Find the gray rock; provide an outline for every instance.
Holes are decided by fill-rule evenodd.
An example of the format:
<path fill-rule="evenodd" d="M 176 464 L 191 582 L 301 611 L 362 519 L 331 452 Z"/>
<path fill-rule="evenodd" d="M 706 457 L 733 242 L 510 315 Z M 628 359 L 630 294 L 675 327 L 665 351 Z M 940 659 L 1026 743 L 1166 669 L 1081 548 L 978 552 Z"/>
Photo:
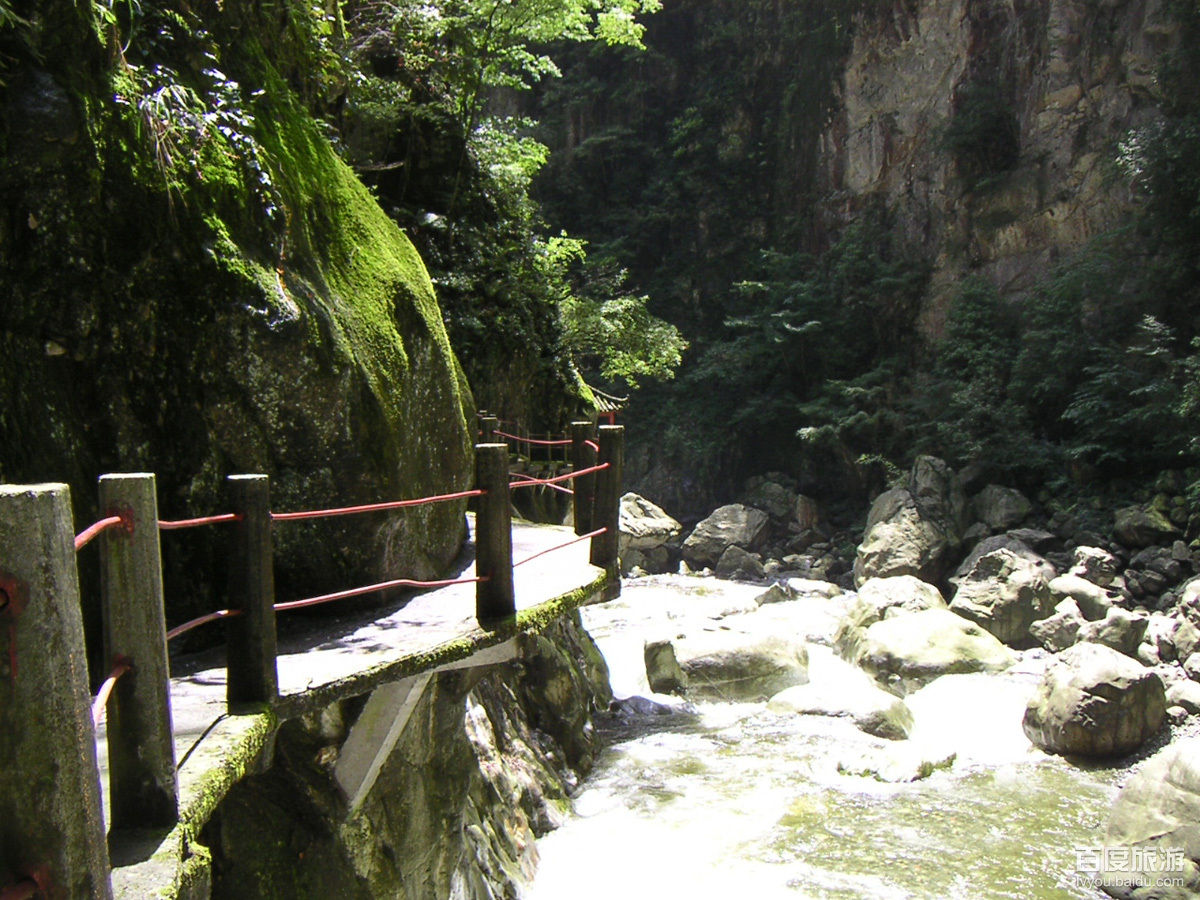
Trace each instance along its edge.
<path fill-rule="evenodd" d="M 758 557 L 736 545 L 730 545 L 723 553 L 717 563 L 715 573 L 718 577 L 737 580 L 748 580 L 752 581 L 761 580 L 765 577 L 765 569 Z"/>
<path fill-rule="evenodd" d="M 1117 510 L 1115 514 L 1114 533 L 1119 543 L 1132 548 L 1142 548 L 1163 543 L 1171 543 L 1180 536 L 1180 531 L 1168 518 L 1155 508 L 1148 506 L 1131 506 Z"/>
<path fill-rule="evenodd" d="M 1052 579 L 1049 583 L 1049 588 L 1056 601 L 1069 598 L 1075 601 L 1084 617 L 1090 621 L 1102 619 L 1106 616 L 1109 610 L 1120 598 L 1119 593 L 1100 586 L 1078 575 L 1069 573 Z"/>
<path fill-rule="evenodd" d="M 1174 637 L 1180 626 L 1180 621 L 1164 614 L 1156 612 L 1150 615 L 1146 631 L 1143 638 L 1144 642 L 1153 648 L 1158 661 L 1169 662 L 1177 660 L 1177 654 Z"/>
<path fill-rule="evenodd" d="M 1030 627 L 1035 621 L 1048 617 L 1054 608 L 1044 569 L 1002 548 L 980 557 L 972 568 L 960 581 L 950 605 L 951 610 L 979 624 L 1005 644 L 1020 646 L 1031 643 Z"/>
<path fill-rule="evenodd" d="M 1097 643 L 1110 647 L 1130 657 L 1136 657 L 1138 647 L 1141 643 L 1149 624 L 1148 616 L 1140 611 L 1132 612 L 1116 607 L 1109 609 L 1104 619 L 1085 623 L 1080 629 L 1078 635 L 1078 641 Z"/>
<path fill-rule="evenodd" d="M 1073 563 L 1069 574 L 1075 575 L 1101 587 L 1109 587 L 1120 570 L 1119 560 L 1112 554 L 1102 548 L 1089 546 L 1077 546 L 1073 552 Z"/>
<path fill-rule="evenodd" d="M 1037 566 L 1043 573 L 1047 580 L 1054 578 L 1056 573 L 1053 567 L 1045 558 L 1035 551 L 1027 544 L 1012 533 L 1006 533 L 987 537 L 977 543 L 956 570 L 954 576 L 950 579 L 952 583 L 958 583 L 976 564 L 980 558 L 996 550 L 1004 549 Z"/>
<path fill-rule="evenodd" d="M 1200 649 L 1200 630 L 1188 618 L 1180 617 L 1174 619 L 1175 625 L 1170 638 L 1175 651 L 1174 658 L 1181 661 L 1186 660 Z"/>
<path fill-rule="evenodd" d="M 796 524 L 802 533 L 816 529 L 820 521 L 819 508 L 817 502 L 811 498 L 801 494 L 796 497 L 793 509 L 793 517 Z"/>
<path fill-rule="evenodd" d="M 792 515 L 796 501 L 796 493 L 773 481 L 764 481 L 749 491 L 745 498 L 747 505 L 765 511 L 772 517 L 778 519 L 787 519 Z"/>
<path fill-rule="evenodd" d="M 944 674 L 1003 670 L 1014 663 L 1016 656 L 983 628 L 945 609 L 932 609 L 886 619 L 869 626 L 853 649 L 851 660 L 884 684 L 897 681 L 909 687 L 926 683 Z"/>
<path fill-rule="evenodd" d="M 913 497 L 908 491 L 896 489 L 880 495 L 872 505 L 863 542 L 858 546 L 854 566 L 854 583 L 859 586 L 870 578 L 900 575 L 914 575 L 934 581 L 942 570 L 945 558 L 951 545 L 944 530 L 920 511 Z"/>
<path fill-rule="evenodd" d="M 756 597 L 754 602 L 760 606 L 769 604 L 789 601 L 795 599 L 795 596 L 785 584 L 777 583 L 771 585 L 766 591 Z"/>
<path fill-rule="evenodd" d="M 1178 706 L 1184 708 L 1189 714 L 1194 715 L 1200 712 L 1200 682 L 1188 680 L 1180 680 L 1172 683 L 1166 688 L 1166 702 L 1171 706 Z"/>
<path fill-rule="evenodd" d="M 842 588 L 836 584 L 822 580 L 799 578 L 789 578 L 786 583 L 788 590 L 797 596 L 818 596 L 830 599 L 843 594 Z"/>
<path fill-rule="evenodd" d="M 1200 649 L 1185 659 L 1182 665 L 1183 669 L 1190 679 L 1200 682 Z"/>
<path fill-rule="evenodd" d="M 838 760 L 837 769 L 839 774 L 868 778 L 887 783 L 907 783 L 925 779 L 937 771 L 951 769 L 957 757 L 956 752 L 945 755 L 932 754 L 926 749 L 901 745 L 894 745 L 865 751 L 855 756 Z"/>
<path fill-rule="evenodd" d="M 1052 532 L 1041 529 L 1028 527 L 1011 529 L 1006 532 L 1009 537 L 1014 538 L 1039 553 L 1057 552 L 1062 550 L 1063 542 L 1061 538 Z"/>
<path fill-rule="evenodd" d="M 858 603 L 868 605 L 873 613 L 871 620 L 862 622 L 864 626 L 902 612 L 917 612 L 927 609 L 946 608 L 947 604 L 939 590 L 934 586 L 911 575 L 871 578 L 860 586 L 858 592 Z"/>
<path fill-rule="evenodd" d="M 652 502 L 637 494 L 631 492 L 623 495 L 620 500 L 619 518 L 620 536 L 620 551 L 623 556 L 627 548 L 643 551 L 661 547 L 682 532 L 682 525 Z"/>
<path fill-rule="evenodd" d="M 1119 860 L 1119 870 L 1111 865 L 1109 871 L 1099 873 L 1105 882 L 1104 890 L 1113 897 L 1143 900 L 1180 900 L 1200 896 L 1200 740 L 1194 737 L 1179 741 L 1148 762 L 1130 778 L 1118 795 L 1109 816 L 1104 842 L 1107 847 L 1122 851 L 1122 855 L 1104 854 L 1107 860 Z M 1140 887 L 1135 885 L 1153 885 L 1160 879 L 1179 879 L 1183 887 Z"/>
<path fill-rule="evenodd" d="M 1091 757 L 1121 756 L 1134 751 L 1157 732 L 1164 722 L 1166 706 L 1163 682 L 1156 673 L 1110 647 L 1093 643 L 1079 643 L 1061 653 L 1045 673 L 1034 696 L 1029 700 L 1023 720 L 1023 729 L 1032 743 L 1050 753 Z"/>
<path fill-rule="evenodd" d="M 670 640 L 656 640 L 646 642 L 644 646 L 644 659 L 648 683 L 652 691 L 665 694 L 682 692 L 687 689 L 688 679 L 676 657 L 674 645 Z"/>
<path fill-rule="evenodd" d="M 767 698 L 789 687 L 808 682 L 808 654 L 805 644 L 776 634 L 758 635 L 734 631 L 704 632 L 673 642 L 675 657 L 686 678 L 687 696 L 727 701 Z"/>
<path fill-rule="evenodd" d="M 969 523 L 969 509 L 961 481 L 943 460 L 930 456 L 919 456 L 914 462 L 909 479 L 909 490 L 923 516 L 933 522 L 941 529 L 950 545 L 955 548 L 961 541 L 962 534 Z"/>
<path fill-rule="evenodd" d="M 973 498 L 972 505 L 977 518 L 994 530 L 1005 530 L 1019 525 L 1032 512 L 1032 503 L 1018 490 L 993 484 L 989 484 Z"/>
<path fill-rule="evenodd" d="M 1077 643 L 1080 629 L 1086 622 L 1074 600 L 1067 597 L 1056 606 L 1054 615 L 1033 623 L 1029 629 L 1032 637 L 1045 648 L 1055 653 L 1060 652 Z"/>
<path fill-rule="evenodd" d="M 892 740 L 907 739 L 913 725 L 912 713 L 901 699 L 877 686 L 866 674 L 842 662 L 845 670 L 836 682 L 814 682 L 789 688 L 772 697 L 767 707 L 775 712 L 852 718 L 860 729 L 870 734 Z"/>
<path fill-rule="evenodd" d="M 740 504 L 732 504 L 718 508 L 708 517 L 699 523 L 683 544 L 683 558 L 693 570 L 715 565 L 727 548 L 733 545 L 751 551 L 759 548 L 764 537 L 769 518 L 765 512 Z"/>

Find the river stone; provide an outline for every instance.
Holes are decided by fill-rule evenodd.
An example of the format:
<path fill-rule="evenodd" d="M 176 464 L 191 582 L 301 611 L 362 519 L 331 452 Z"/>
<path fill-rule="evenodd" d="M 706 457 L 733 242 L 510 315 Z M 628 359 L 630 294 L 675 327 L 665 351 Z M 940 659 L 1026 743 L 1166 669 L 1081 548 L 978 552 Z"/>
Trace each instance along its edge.
<path fill-rule="evenodd" d="M 996 550 L 1004 549 L 1037 566 L 1043 573 L 1047 581 L 1055 576 L 1054 567 L 1028 544 L 1014 534 L 1006 533 L 983 538 L 977 543 L 956 570 L 950 581 L 956 584 L 973 569 L 980 558 Z"/>
<path fill-rule="evenodd" d="M 1030 627 L 1034 622 L 1050 615 L 1054 607 L 1044 571 L 1038 565 L 1020 557 L 1008 550 L 1000 549 L 980 557 L 974 566 L 960 581 L 950 605 L 952 611 L 978 623 L 1006 644 L 1019 646 L 1031 643 Z"/>
<path fill-rule="evenodd" d="M 973 499 L 972 504 L 976 517 L 991 528 L 998 531 L 1012 528 L 1020 524 L 1032 510 L 1032 504 L 1019 490 L 991 484 L 983 488 Z"/>
<path fill-rule="evenodd" d="M 1114 590 L 1109 590 L 1072 572 L 1052 579 L 1049 583 L 1049 588 L 1055 600 L 1060 601 L 1067 598 L 1074 600 L 1083 616 L 1090 621 L 1103 619 L 1111 608 L 1120 598 L 1120 593 Z"/>
<path fill-rule="evenodd" d="M 1109 586 L 1119 572 L 1120 562 L 1115 556 L 1102 548 L 1082 545 L 1074 548 L 1072 566 L 1070 573 L 1101 587 Z"/>
<path fill-rule="evenodd" d="M 764 578 L 765 572 L 762 562 L 754 555 L 736 545 L 730 545 L 722 554 L 716 565 L 715 574 L 719 577 L 736 580 L 760 580 Z"/>
<path fill-rule="evenodd" d="M 1109 608 L 1106 617 L 1102 620 L 1085 623 L 1079 630 L 1077 639 L 1081 642 L 1094 642 L 1110 647 L 1130 657 L 1136 657 L 1138 648 L 1147 629 L 1149 622 L 1148 616 L 1141 612 L 1131 612 L 1118 607 Z"/>
<path fill-rule="evenodd" d="M 1169 706 L 1180 706 L 1192 715 L 1200 713 L 1200 682 L 1189 680 L 1179 680 L 1170 684 L 1166 689 L 1166 701 Z"/>
<path fill-rule="evenodd" d="M 1198 650 L 1185 659 L 1182 666 L 1189 678 L 1196 681 L 1200 681 L 1200 650 Z"/>
<path fill-rule="evenodd" d="M 793 518 L 801 532 L 809 531 L 817 527 L 820 520 L 818 504 L 815 500 L 802 494 L 797 496 L 793 509 Z"/>
<path fill-rule="evenodd" d="M 1200 738 L 1192 737 L 1177 742 L 1149 761 L 1129 779 L 1118 795 L 1109 816 L 1104 843 L 1106 847 L 1122 851 L 1119 857 L 1111 851 L 1104 857 L 1110 861 L 1104 890 L 1113 897 L 1141 900 L 1173 900 L 1200 896 Z M 1184 886 L 1151 888 L 1132 886 L 1138 883 L 1153 885 L 1157 879 L 1179 879 Z M 1119 864 L 1119 869 L 1111 864 L 1115 859 Z"/>
<path fill-rule="evenodd" d="M 1114 534 L 1119 542 L 1128 547 L 1139 549 L 1158 544 L 1170 543 L 1180 536 L 1180 531 L 1162 512 L 1151 506 L 1131 506 L 1117 510 L 1115 514 Z"/>
<path fill-rule="evenodd" d="M 1088 757 L 1120 756 L 1134 751 L 1157 732 L 1164 721 L 1166 705 L 1163 682 L 1156 673 L 1110 647 L 1093 643 L 1079 643 L 1061 653 L 1045 673 L 1024 714 L 1022 727 L 1031 742 L 1047 752 Z"/>
<path fill-rule="evenodd" d="M 896 614 L 936 608 L 946 608 L 947 604 L 939 590 L 934 586 L 911 575 L 870 578 L 858 589 L 858 602 L 870 606 L 874 614 L 872 621 L 862 623 L 864 626 Z"/>
<path fill-rule="evenodd" d="M 815 579 L 799 578 L 791 578 L 786 581 L 787 589 L 794 595 L 798 597 L 807 596 L 815 596 L 830 599 L 840 596 L 844 593 L 840 586 L 832 582 Z"/>
<path fill-rule="evenodd" d="M 768 480 L 759 484 L 749 491 L 745 498 L 747 505 L 765 511 L 772 517 L 778 519 L 787 519 L 792 515 L 796 499 L 796 493 L 773 481 Z"/>
<path fill-rule="evenodd" d="M 825 650 L 821 656 L 814 655 L 811 661 L 809 683 L 788 688 L 772 697 L 767 706 L 774 712 L 852 718 L 857 726 L 866 733 L 892 740 L 901 740 L 909 737 L 913 724 L 912 714 L 903 700 L 881 688 L 861 670 Z"/>
<path fill-rule="evenodd" d="M 620 498 L 619 518 L 620 536 L 620 551 L 623 556 L 628 548 L 643 551 L 659 548 L 680 534 L 682 529 L 681 524 L 652 502 L 631 491 Z"/>
<path fill-rule="evenodd" d="M 1012 665 L 1016 658 L 1012 652 L 984 629 L 946 609 L 931 609 L 879 621 L 866 629 L 853 651 L 852 661 L 880 681 L 899 681 L 906 687 L 924 684 L 944 674 L 1000 671 Z"/>
<path fill-rule="evenodd" d="M 1054 615 L 1035 622 L 1030 626 L 1030 635 L 1049 651 L 1057 653 L 1077 643 L 1079 630 L 1086 621 L 1074 600 L 1067 597 L 1056 606 Z"/>
<path fill-rule="evenodd" d="M 944 559 L 950 546 L 945 532 L 934 520 L 921 512 L 911 494 L 902 488 L 880 494 L 871 508 L 863 541 L 858 547 L 853 571 L 855 584 L 860 586 L 870 578 L 898 575 L 914 575 L 934 581 L 942 572 Z"/>
<path fill-rule="evenodd" d="M 923 516 L 935 523 L 953 548 L 959 545 L 970 518 L 968 505 L 961 481 L 946 462 L 933 456 L 924 455 L 916 457 L 910 474 L 908 488 Z"/>
<path fill-rule="evenodd" d="M 951 769 L 957 757 L 953 752 L 946 755 L 932 753 L 927 749 L 894 744 L 864 751 L 856 755 L 837 761 L 838 774 L 868 778 L 887 783 L 909 783 L 929 778 L 935 771 Z"/>
<path fill-rule="evenodd" d="M 646 641 L 644 645 L 644 660 L 648 684 L 653 692 L 662 694 L 681 693 L 687 689 L 687 677 L 677 660 L 673 643 L 669 640 L 661 640 Z"/>
<path fill-rule="evenodd" d="M 757 549 L 765 533 L 769 518 L 763 511 L 740 504 L 731 504 L 719 508 L 698 524 L 683 544 L 683 558 L 694 569 L 714 566 L 728 547 L 737 546 L 747 550 Z"/>
<path fill-rule="evenodd" d="M 795 595 L 791 591 L 785 584 L 776 583 L 771 585 L 768 589 L 754 598 L 754 602 L 759 606 L 776 603 L 785 602 L 795 599 Z"/>
<path fill-rule="evenodd" d="M 1186 618 L 1180 617 L 1175 620 L 1176 624 L 1171 633 L 1171 642 L 1175 651 L 1175 658 L 1182 661 L 1187 659 L 1200 648 L 1200 630 Z"/>
<path fill-rule="evenodd" d="M 769 697 L 789 687 L 808 682 L 808 652 L 805 644 L 777 634 L 764 635 L 733 631 L 708 631 L 673 642 L 675 657 L 686 678 L 687 696 L 726 701 L 752 700 Z"/>

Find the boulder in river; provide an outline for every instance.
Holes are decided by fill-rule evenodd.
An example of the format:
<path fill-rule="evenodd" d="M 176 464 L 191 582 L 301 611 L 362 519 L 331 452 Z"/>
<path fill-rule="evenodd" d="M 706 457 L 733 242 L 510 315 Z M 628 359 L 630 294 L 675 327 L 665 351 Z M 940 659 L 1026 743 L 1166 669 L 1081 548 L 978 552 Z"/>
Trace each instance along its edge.
<path fill-rule="evenodd" d="M 1077 574 L 1073 571 L 1054 578 L 1049 583 L 1049 588 L 1057 602 L 1067 598 L 1074 600 L 1083 616 L 1090 621 L 1103 619 L 1109 610 L 1121 597 L 1120 593 L 1114 590 L 1110 590 Z"/>
<path fill-rule="evenodd" d="M 1149 619 L 1145 613 L 1138 611 L 1131 612 L 1118 607 L 1111 607 L 1103 620 L 1086 623 L 1079 629 L 1078 640 L 1103 644 L 1131 657 L 1136 657 L 1138 648 L 1147 630 Z"/>
<path fill-rule="evenodd" d="M 1024 732 L 1033 744 L 1050 753 L 1102 758 L 1125 755 L 1137 749 L 1158 731 L 1164 722 L 1166 706 L 1163 681 L 1155 672 L 1112 648 L 1097 643 L 1079 643 L 1063 652 L 1046 671 L 1036 692 L 1028 703 L 1023 719 Z"/>
<path fill-rule="evenodd" d="M 1079 630 L 1086 622 L 1074 600 L 1068 597 L 1057 604 L 1054 614 L 1047 618 L 1034 622 L 1029 629 L 1032 637 L 1045 648 L 1051 652 L 1058 653 L 1077 643 L 1079 639 Z"/>
<path fill-rule="evenodd" d="M 991 484 L 983 488 L 972 500 L 972 507 L 977 518 L 994 530 L 999 531 L 1012 528 L 1023 522 L 1032 510 L 1032 504 L 1019 490 Z"/>
<path fill-rule="evenodd" d="M 932 609 L 886 619 L 868 627 L 853 650 L 852 661 L 879 680 L 888 683 L 899 682 L 906 688 L 926 683 L 944 674 L 1000 671 L 1010 666 L 1016 658 L 1012 652 L 982 627 L 945 609 Z"/>
<path fill-rule="evenodd" d="M 827 648 L 814 648 L 810 661 L 810 682 L 786 689 L 772 697 L 767 706 L 774 712 L 852 718 L 857 726 L 866 733 L 892 740 L 906 739 L 913 728 L 913 716 L 903 700 L 882 689 L 864 672 L 835 656 Z"/>
<path fill-rule="evenodd" d="M 698 524 L 683 544 L 683 558 L 694 569 L 715 566 L 728 547 L 737 546 L 746 550 L 757 550 L 766 532 L 769 519 L 765 512 L 740 504 L 731 504 L 719 508 Z"/>
<path fill-rule="evenodd" d="M 729 630 L 703 632 L 667 643 L 682 676 L 682 686 L 689 697 L 717 700 L 737 701 L 767 698 L 789 687 L 808 682 L 808 654 L 806 644 L 775 634 L 760 634 Z M 671 681 L 679 680 L 670 663 L 666 648 L 656 643 L 647 646 L 648 675 L 652 689 L 659 691 L 668 684 L 659 674 L 671 673 Z M 655 647 L 656 673 L 649 671 L 651 646 Z"/>
<path fill-rule="evenodd" d="M 1177 742 L 1149 761 L 1125 783 L 1112 808 L 1106 828 L 1104 852 L 1098 854 L 1097 869 L 1107 894 L 1125 900 L 1183 900 L 1200 896 L 1200 738 L 1192 737 Z"/>
<path fill-rule="evenodd" d="M 1164 543 L 1170 543 L 1180 536 L 1180 531 L 1162 512 L 1152 506 L 1127 506 L 1115 512 L 1114 533 L 1118 541 L 1127 547 L 1138 549 Z"/>
<path fill-rule="evenodd" d="M 1003 643 L 1022 647 L 1031 643 L 1030 627 L 1034 622 L 1050 615 L 1053 609 L 1052 596 L 1042 567 L 1006 549 L 999 549 L 980 557 L 972 568 L 960 581 L 950 605 L 951 610 L 979 624 Z"/>

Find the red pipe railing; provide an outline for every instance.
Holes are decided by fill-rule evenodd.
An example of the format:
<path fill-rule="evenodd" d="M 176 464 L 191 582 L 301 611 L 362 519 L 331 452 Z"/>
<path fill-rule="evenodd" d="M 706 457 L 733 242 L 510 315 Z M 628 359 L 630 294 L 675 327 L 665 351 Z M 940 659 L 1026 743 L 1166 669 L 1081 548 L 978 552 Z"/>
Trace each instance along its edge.
<path fill-rule="evenodd" d="M 105 713 L 108 701 L 117 682 L 121 677 L 132 669 L 132 661 L 126 658 L 119 658 L 115 664 L 110 674 L 102 684 L 92 704 L 92 717 L 94 726 L 98 726 Z"/>
<path fill-rule="evenodd" d="M 410 500 L 391 501 L 347 507 L 283 513 L 271 513 L 271 520 L 276 521 L 288 521 L 323 518 L 398 509 L 481 496 L 483 492 L 479 490 L 470 490 Z"/>
<path fill-rule="evenodd" d="M 129 525 L 121 515 L 113 515 L 101 519 L 88 527 L 74 537 L 74 546 L 76 551 L 80 550 L 100 534 L 114 527 L 123 526 L 129 531 Z"/>

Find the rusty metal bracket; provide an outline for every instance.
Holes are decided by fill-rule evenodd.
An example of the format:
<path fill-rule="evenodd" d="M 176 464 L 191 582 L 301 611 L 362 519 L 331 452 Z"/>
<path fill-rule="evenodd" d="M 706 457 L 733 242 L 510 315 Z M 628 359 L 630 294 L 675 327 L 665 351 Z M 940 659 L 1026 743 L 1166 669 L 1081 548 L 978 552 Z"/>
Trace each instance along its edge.
<path fill-rule="evenodd" d="M 0 570 L 0 621 L 12 621 L 23 612 L 27 605 L 28 597 L 26 585 L 10 573 Z"/>

